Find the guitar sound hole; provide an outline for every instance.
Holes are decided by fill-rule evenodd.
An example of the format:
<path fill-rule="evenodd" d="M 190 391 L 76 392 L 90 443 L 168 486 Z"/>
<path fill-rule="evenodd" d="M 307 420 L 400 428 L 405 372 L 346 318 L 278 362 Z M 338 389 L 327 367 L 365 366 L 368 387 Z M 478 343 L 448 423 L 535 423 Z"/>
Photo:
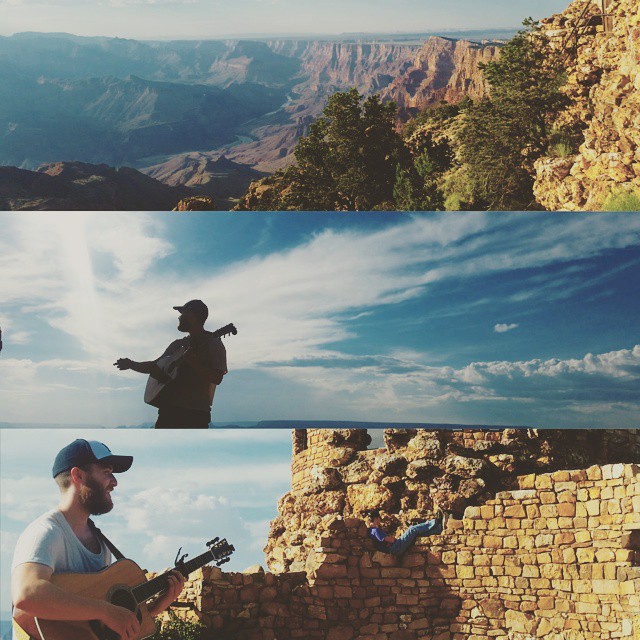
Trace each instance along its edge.
<path fill-rule="evenodd" d="M 140 623 L 142 620 L 142 616 L 140 611 L 136 604 L 135 599 L 132 594 L 128 589 L 120 588 L 116 588 L 111 593 L 109 597 L 109 602 L 114 605 L 119 606 L 136 613 L 136 617 Z M 115 632 L 107 627 L 98 623 L 92 623 L 91 625 L 94 632 L 98 636 L 99 640 L 120 640 L 120 636 Z"/>

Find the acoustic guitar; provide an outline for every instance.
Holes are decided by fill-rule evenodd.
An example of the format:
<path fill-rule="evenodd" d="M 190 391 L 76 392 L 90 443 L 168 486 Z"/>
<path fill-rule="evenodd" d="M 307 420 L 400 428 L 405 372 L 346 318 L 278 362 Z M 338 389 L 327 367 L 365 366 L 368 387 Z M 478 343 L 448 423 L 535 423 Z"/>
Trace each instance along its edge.
<path fill-rule="evenodd" d="M 147 580 L 144 572 L 133 560 L 121 559 L 99 572 L 90 574 L 54 574 L 51 579 L 51 583 L 71 593 L 86 597 L 104 600 L 135 612 L 141 625 L 140 634 L 133 640 L 142 640 L 155 634 L 155 623 L 148 611 L 146 602 L 163 591 L 168 587 L 167 572 Z M 16 609 L 13 615 L 14 625 L 17 625 L 18 636 L 31 640 L 119 640 L 119 635 L 98 621 L 59 621 L 39 619 Z M 176 558 L 176 569 L 186 577 L 199 568 L 211 562 L 219 566 L 229 561 L 231 555 L 235 549 L 223 539 L 215 538 L 206 545 L 210 548 L 204 553 L 188 561 Z"/>
<path fill-rule="evenodd" d="M 144 396 L 145 403 L 158 407 L 163 390 L 175 380 L 178 374 L 178 370 L 181 363 L 187 355 L 192 349 L 192 347 L 188 347 L 173 354 L 163 356 L 156 361 L 156 364 L 165 375 L 164 379 L 160 380 L 150 375 L 147 381 Z M 216 337 L 224 337 L 231 334 L 236 336 L 237 330 L 233 324 L 231 323 L 211 333 Z"/>

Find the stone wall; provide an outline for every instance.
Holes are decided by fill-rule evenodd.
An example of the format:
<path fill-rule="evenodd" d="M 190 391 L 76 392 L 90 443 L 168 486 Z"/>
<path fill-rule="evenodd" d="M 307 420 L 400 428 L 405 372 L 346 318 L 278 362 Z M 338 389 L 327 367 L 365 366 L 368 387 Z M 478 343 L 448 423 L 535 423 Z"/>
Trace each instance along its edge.
<path fill-rule="evenodd" d="M 585 468 L 594 464 L 640 461 L 640 436 L 636 430 L 544 430 L 510 429 L 491 430 L 479 429 L 389 429 L 384 432 L 385 448 L 367 449 L 372 440 L 365 430 L 297 430 L 294 434 L 292 469 L 292 490 L 280 499 L 277 518 L 272 521 L 266 552 L 268 567 L 275 572 L 304 570 L 308 555 L 317 545 L 322 522 L 336 515 L 361 517 L 366 508 L 379 508 L 383 513 L 383 524 L 391 532 L 435 515 L 439 507 L 460 516 L 467 506 L 481 505 L 500 491 L 515 487 L 519 475 L 571 468 Z"/>
<path fill-rule="evenodd" d="M 567 640 L 629 638 L 640 638 L 640 465 L 618 464 L 519 476 L 513 489 L 501 492 L 478 507 L 467 507 L 461 520 L 452 520 L 444 534 L 423 539 L 401 559 L 374 550 L 361 519 L 336 515 L 321 521 L 317 545 L 307 559 L 304 572 L 273 575 L 255 568 L 244 575 L 207 569 L 188 585 L 187 595 L 176 611 L 181 616 L 199 619 L 208 627 L 207 638 L 250 640 L 286 640 L 305 637 L 332 640 L 472 640 L 491 638 Z"/>

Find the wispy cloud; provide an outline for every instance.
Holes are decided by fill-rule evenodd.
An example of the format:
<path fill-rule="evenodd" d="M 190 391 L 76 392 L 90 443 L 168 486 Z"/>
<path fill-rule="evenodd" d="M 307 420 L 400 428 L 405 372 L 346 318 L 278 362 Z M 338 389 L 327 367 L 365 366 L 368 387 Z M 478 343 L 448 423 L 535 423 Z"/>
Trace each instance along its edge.
<path fill-rule="evenodd" d="M 114 7 L 141 6 L 150 6 L 150 7 L 167 5 L 168 6 L 192 5 L 200 3 L 200 0 L 108 0 L 107 4 Z"/>

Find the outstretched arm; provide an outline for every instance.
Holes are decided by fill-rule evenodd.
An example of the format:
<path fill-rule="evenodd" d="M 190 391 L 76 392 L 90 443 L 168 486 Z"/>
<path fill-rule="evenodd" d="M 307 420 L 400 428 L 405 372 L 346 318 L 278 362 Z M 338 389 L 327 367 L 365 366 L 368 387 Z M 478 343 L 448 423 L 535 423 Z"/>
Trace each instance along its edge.
<path fill-rule="evenodd" d="M 52 620 L 84 621 L 98 620 L 120 635 L 123 640 L 128 640 L 136 637 L 140 629 L 140 625 L 134 613 L 123 608 L 98 599 L 83 597 L 66 591 L 49 582 L 54 571 L 46 565 L 31 562 L 19 565 L 13 570 L 11 586 L 13 603 L 16 609 L 30 616 Z"/>
<path fill-rule="evenodd" d="M 128 358 L 120 358 L 113 364 L 120 370 L 132 370 L 140 373 L 147 374 L 163 382 L 169 381 L 171 378 L 159 368 L 155 361 L 139 362 L 134 361 Z"/>

